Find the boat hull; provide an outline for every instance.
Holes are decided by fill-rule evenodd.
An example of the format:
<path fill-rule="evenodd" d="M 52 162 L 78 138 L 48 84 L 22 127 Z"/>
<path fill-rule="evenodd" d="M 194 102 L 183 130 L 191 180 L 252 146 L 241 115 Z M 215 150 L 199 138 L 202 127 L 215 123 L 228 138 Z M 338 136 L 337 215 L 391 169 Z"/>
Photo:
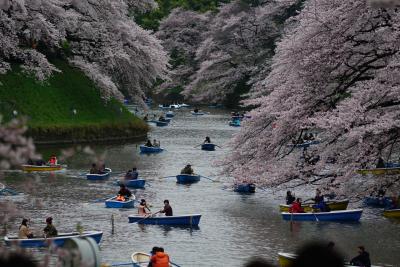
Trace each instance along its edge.
<path fill-rule="evenodd" d="M 128 180 L 118 181 L 118 185 L 123 184 L 128 187 L 133 188 L 144 188 L 145 186 L 145 182 L 147 182 L 143 179 L 136 179 L 132 180 Z"/>
<path fill-rule="evenodd" d="M 130 223 L 146 224 L 157 225 L 179 225 L 198 226 L 201 216 L 200 214 L 194 214 L 190 215 L 174 216 L 170 216 L 150 217 L 146 218 L 142 216 L 138 216 L 134 215 L 132 216 L 128 216 L 129 222 Z"/>
<path fill-rule="evenodd" d="M 102 174 L 89 174 L 91 173 L 86 174 L 87 179 L 90 180 L 104 180 L 109 178 L 112 171 L 110 168 L 106 168 L 106 173 Z"/>
<path fill-rule="evenodd" d="M 32 165 L 22 165 L 22 170 L 28 172 L 41 171 L 39 172 L 46 171 L 57 171 L 62 169 L 62 165 L 44 165 L 40 166 Z"/>
<path fill-rule="evenodd" d="M 229 124 L 229 126 L 236 127 L 240 127 L 240 121 L 230 121 Z"/>
<path fill-rule="evenodd" d="M 389 210 L 384 210 L 383 214 L 385 217 L 394 218 L 400 218 L 400 209 L 391 209 Z"/>
<path fill-rule="evenodd" d="M 326 203 L 332 212 L 333 211 L 342 210 L 346 210 L 348 206 L 349 202 L 350 201 L 346 199 L 346 200 L 327 202 Z M 281 212 L 289 212 L 290 208 L 291 205 L 280 204 L 279 207 Z M 310 212 L 313 210 L 312 207 L 313 204 L 309 205 L 302 205 L 302 207 L 306 212 Z"/>
<path fill-rule="evenodd" d="M 118 201 L 117 202 L 116 197 L 112 197 L 114 198 L 107 199 L 105 202 L 105 206 L 108 208 L 133 208 L 134 206 L 134 198 L 132 198 L 127 201 Z"/>
<path fill-rule="evenodd" d="M 169 123 L 169 121 L 156 121 L 156 126 L 161 127 L 167 126 Z"/>
<path fill-rule="evenodd" d="M 177 182 L 178 183 L 183 183 L 181 184 L 190 183 L 194 183 L 200 181 L 200 176 L 196 175 L 181 174 L 176 176 Z"/>
<path fill-rule="evenodd" d="M 192 111 L 191 114 L 197 116 L 205 115 L 205 113 L 203 112 L 196 112 Z"/>
<path fill-rule="evenodd" d="M 81 236 L 78 232 L 73 233 L 60 233 L 57 237 L 49 238 L 45 239 L 45 238 L 20 239 L 6 236 L 4 239 L 7 246 L 9 246 L 15 243 L 22 247 L 46 247 L 51 244 L 55 245 L 59 247 L 63 246 L 66 240 L 77 237 L 90 237 L 94 239 L 96 243 L 100 243 L 103 233 L 104 232 L 98 231 L 89 231 L 81 233 L 83 234 Z"/>
<path fill-rule="evenodd" d="M 140 152 L 143 153 L 158 153 L 163 151 L 164 149 L 160 147 L 149 147 L 142 145 L 140 145 Z"/>
<path fill-rule="evenodd" d="M 203 144 L 201 146 L 202 151 L 203 150 L 210 151 L 214 151 L 215 149 L 215 144 L 207 143 Z"/>
<path fill-rule="evenodd" d="M 391 198 L 387 197 L 365 197 L 363 203 L 367 206 L 383 208 L 386 207 L 390 207 L 392 203 Z"/>
<path fill-rule="evenodd" d="M 305 213 L 289 213 L 285 212 L 281 213 L 283 219 L 289 221 L 345 221 L 359 221 L 361 217 L 363 209 L 356 209 L 354 210 L 337 211 L 327 212 Z"/>
<path fill-rule="evenodd" d="M 239 184 L 234 186 L 234 192 L 243 193 L 255 193 L 256 186 L 253 184 Z"/>
<path fill-rule="evenodd" d="M 169 118 L 173 118 L 174 116 L 174 114 L 172 113 L 166 113 L 166 117 Z"/>

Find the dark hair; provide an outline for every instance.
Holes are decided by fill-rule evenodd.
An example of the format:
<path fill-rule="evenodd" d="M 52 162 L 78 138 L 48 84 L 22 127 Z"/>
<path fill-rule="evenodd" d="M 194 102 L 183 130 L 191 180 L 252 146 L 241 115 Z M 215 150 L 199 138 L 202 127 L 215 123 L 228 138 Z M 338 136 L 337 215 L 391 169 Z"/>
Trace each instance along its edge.
<path fill-rule="evenodd" d="M 27 226 L 28 219 L 24 218 L 21 223 L 21 225 Z"/>
<path fill-rule="evenodd" d="M 287 195 L 291 194 L 291 191 L 287 191 Z"/>
<path fill-rule="evenodd" d="M 169 205 L 169 200 L 164 200 L 164 203 L 168 203 Z"/>
<path fill-rule="evenodd" d="M 317 243 L 313 242 L 305 245 L 297 253 L 298 255 L 293 264 L 292 267 L 318 267 L 322 266 L 327 267 L 344 267 L 343 256 L 336 251 L 332 248 L 328 248 L 325 243 Z"/>
<path fill-rule="evenodd" d="M 145 203 L 147 201 L 145 199 L 141 199 L 140 204 Z"/>
<path fill-rule="evenodd" d="M 123 183 L 121 183 L 120 186 L 121 188 L 125 188 L 125 184 Z"/>
<path fill-rule="evenodd" d="M 135 167 L 133 167 L 132 170 L 137 170 L 137 168 Z"/>
<path fill-rule="evenodd" d="M 331 241 L 330 241 L 327 246 L 327 247 L 332 249 L 333 247 L 334 249 L 335 243 Z"/>
<path fill-rule="evenodd" d="M 52 221 L 53 218 L 52 217 L 48 217 L 46 220 L 46 223 L 50 223 L 51 225 Z"/>
<path fill-rule="evenodd" d="M 155 254 L 159 249 L 159 247 L 153 247 L 151 251 L 151 253 Z"/>
<path fill-rule="evenodd" d="M 96 163 L 92 163 L 92 167 L 95 167 L 96 165 Z"/>
<path fill-rule="evenodd" d="M 160 252 L 164 252 L 164 248 L 161 247 L 160 246 L 158 251 Z"/>
<path fill-rule="evenodd" d="M 363 246 L 358 246 L 358 247 L 363 253 L 365 251 L 365 247 Z"/>
<path fill-rule="evenodd" d="M 299 202 L 301 201 L 301 198 L 297 198 L 296 201 Z"/>

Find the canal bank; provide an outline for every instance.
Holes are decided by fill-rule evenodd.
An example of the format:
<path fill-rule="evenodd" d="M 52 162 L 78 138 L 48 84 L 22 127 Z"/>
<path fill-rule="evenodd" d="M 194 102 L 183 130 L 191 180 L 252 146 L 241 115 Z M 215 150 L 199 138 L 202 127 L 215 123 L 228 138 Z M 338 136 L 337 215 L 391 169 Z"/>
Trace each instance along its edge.
<path fill-rule="evenodd" d="M 147 124 L 127 110 L 120 102 L 112 98 L 106 101 L 102 98 L 98 89 L 90 79 L 77 69 L 70 66 L 65 61 L 57 60 L 53 64 L 63 72 L 53 74 L 49 79 L 43 82 L 39 82 L 22 71 L 18 65 L 13 65 L 13 70 L 4 75 L 0 75 L 0 114 L 5 122 L 15 118 L 23 118 L 27 120 L 28 129 L 27 134 L 33 138 L 37 144 L 73 143 L 124 140 L 144 139 L 149 129 Z"/>

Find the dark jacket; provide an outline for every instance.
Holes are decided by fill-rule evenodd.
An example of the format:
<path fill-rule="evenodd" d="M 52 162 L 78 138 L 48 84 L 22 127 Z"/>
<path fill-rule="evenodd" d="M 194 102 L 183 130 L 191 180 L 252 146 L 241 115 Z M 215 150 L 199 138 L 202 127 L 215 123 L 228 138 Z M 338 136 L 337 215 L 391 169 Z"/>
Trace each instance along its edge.
<path fill-rule="evenodd" d="M 371 262 L 370 260 L 369 253 L 365 251 L 363 252 L 351 260 L 350 263 L 353 265 L 367 267 L 371 267 Z"/>

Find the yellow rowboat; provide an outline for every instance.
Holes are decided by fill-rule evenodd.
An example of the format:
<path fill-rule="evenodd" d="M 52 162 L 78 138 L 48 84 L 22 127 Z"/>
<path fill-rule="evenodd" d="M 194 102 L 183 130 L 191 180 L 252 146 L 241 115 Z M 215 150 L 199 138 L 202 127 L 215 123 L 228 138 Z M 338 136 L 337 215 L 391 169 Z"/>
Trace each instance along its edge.
<path fill-rule="evenodd" d="M 383 214 L 385 217 L 394 218 L 400 218 L 400 209 L 390 209 L 388 210 L 384 210 Z"/>
<path fill-rule="evenodd" d="M 57 171 L 62 169 L 62 165 L 43 165 L 39 166 L 33 165 L 22 165 L 22 170 L 27 172 L 40 171 Z"/>
<path fill-rule="evenodd" d="M 349 202 L 348 198 L 343 200 L 337 201 L 327 201 L 326 203 L 332 212 L 333 211 L 342 210 L 346 210 L 348 206 Z M 279 207 L 281 212 L 289 212 L 291 205 L 280 204 Z M 311 212 L 313 211 L 312 206 L 313 204 L 302 204 L 302 206 L 305 212 Z"/>
<path fill-rule="evenodd" d="M 294 265 L 294 262 L 297 257 L 297 255 L 292 253 L 287 253 L 280 252 L 278 255 L 279 266 L 282 267 L 290 267 Z M 349 267 L 353 266 L 354 267 L 358 267 L 356 266 L 350 265 L 350 263 L 346 261 L 344 267 Z M 380 266 L 371 265 L 371 267 L 378 267 Z"/>
<path fill-rule="evenodd" d="M 393 168 L 383 168 L 365 169 L 359 169 L 355 171 L 359 174 L 365 175 L 369 174 L 378 175 L 387 175 L 400 174 L 400 167 L 395 167 Z"/>
<path fill-rule="evenodd" d="M 279 265 L 281 267 L 289 267 L 293 266 L 293 264 L 297 256 L 296 254 L 288 253 L 278 253 L 278 257 Z"/>

